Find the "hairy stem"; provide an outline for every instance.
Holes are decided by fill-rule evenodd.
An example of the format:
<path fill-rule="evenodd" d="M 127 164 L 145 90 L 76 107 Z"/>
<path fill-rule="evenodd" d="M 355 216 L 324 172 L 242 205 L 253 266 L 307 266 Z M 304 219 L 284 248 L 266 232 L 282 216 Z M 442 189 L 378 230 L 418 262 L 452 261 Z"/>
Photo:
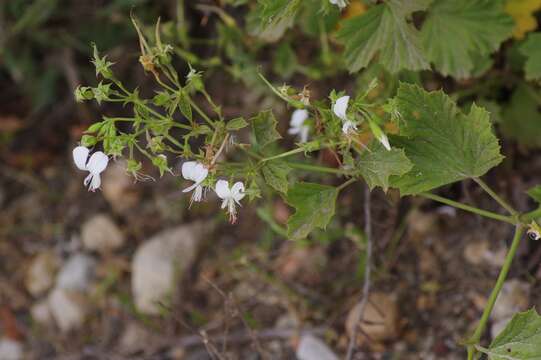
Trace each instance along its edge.
<path fill-rule="evenodd" d="M 474 177 L 473 180 L 498 203 L 513 216 L 517 216 L 518 212 L 502 198 L 489 187 L 484 181 L 479 178 Z"/>
<path fill-rule="evenodd" d="M 488 320 L 498 296 L 507 277 L 511 265 L 521 240 L 525 228 L 521 224 L 517 224 L 511 246 L 506 256 L 504 264 L 501 269 L 495 285 L 491 293 L 478 325 L 474 333 L 468 342 L 468 360 L 473 360 L 476 351 L 475 346 L 480 340 L 483 333 L 487 325 Z"/>
<path fill-rule="evenodd" d="M 511 216 L 507 216 L 481 209 L 468 205 L 452 200 L 445 198 L 435 194 L 429 193 L 420 193 L 419 196 L 423 197 L 463 210 L 483 216 L 489 218 L 509 223 L 514 225 L 517 224 L 517 220 Z"/>

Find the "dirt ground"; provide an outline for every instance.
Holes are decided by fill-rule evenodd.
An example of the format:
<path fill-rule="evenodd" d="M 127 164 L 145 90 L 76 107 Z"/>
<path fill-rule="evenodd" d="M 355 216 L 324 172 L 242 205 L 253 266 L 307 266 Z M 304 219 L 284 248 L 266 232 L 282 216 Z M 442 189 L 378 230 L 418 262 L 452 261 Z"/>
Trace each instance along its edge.
<path fill-rule="evenodd" d="M 176 159 L 175 176 L 135 183 L 125 174 L 123 161 L 113 161 L 104 174 L 101 192 L 88 193 L 82 184 L 84 176 L 72 163 L 71 152 L 83 131 L 103 109 L 78 105 L 71 98 L 73 83 L 64 83 L 65 90 L 54 104 L 37 113 L 30 112 L 28 101 L 5 78 L 0 95 L 0 357 L 16 346 L 23 359 L 297 359 L 300 341 L 308 334 L 315 336 L 341 358 L 346 354 L 351 326 L 348 317 L 361 295 L 365 245 L 358 234 L 363 224 L 363 184 L 352 185 L 340 195 L 336 217 L 326 230 L 301 243 L 292 243 L 262 221 L 255 206 L 243 205 L 238 224 L 229 225 L 216 200 L 189 207 L 189 200 L 181 191 L 185 185 L 178 175 L 182 159 Z M 372 197 L 374 251 L 371 296 L 365 311 L 366 320 L 359 334 L 355 359 L 464 359 L 462 342 L 474 328 L 495 281 L 512 236 L 512 227 L 423 200 L 375 190 Z M 524 238 L 505 289 L 509 289 L 496 312 L 503 315 L 490 321 L 495 332 L 507 314 L 540 304 L 541 246 Z M 488 174 L 486 180 L 523 211 L 530 207 L 523 194 L 541 173 L 541 161 L 505 142 L 506 165 Z M 171 262 L 175 284 L 154 313 L 141 311 L 134 288 L 135 273 L 161 274 L 161 258 Z M 217 73 L 209 90 L 223 106 L 226 117 L 249 115 L 262 105 L 244 86 L 234 85 Z M 147 242 L 165 237 L 164 231 L 179 231 L 186 240 L 181 252 L 172 260 L 166 250 L 158 251 L 139 268 L 135 259 Z M 444 188 L 444 195 L 497 212 L 499 208 L 471 182 Z M 284 224 L 291 210 L 280 198 L 261 206 L 276 224 Z M 120 77 L 135 73 L 131 82 L 143 85 L 148 81 L 140 69 L 134 70 L 134 56 L 122 58 L 117 59 Z M 283 104 L 266 101 L 275 108 L 283 131 L 290 118 Z M 312 82 L 313 97 L 323 97 L 334 84 Z M 291 81 L 301 88 L 307 80 L 299 76 Z M 153 282 L 144 280 L 145 289 L 152 297 Z M 65 72 L 75 70 L 68 61 Z M 147 171 L 156 177 L 148 163 Z"/>

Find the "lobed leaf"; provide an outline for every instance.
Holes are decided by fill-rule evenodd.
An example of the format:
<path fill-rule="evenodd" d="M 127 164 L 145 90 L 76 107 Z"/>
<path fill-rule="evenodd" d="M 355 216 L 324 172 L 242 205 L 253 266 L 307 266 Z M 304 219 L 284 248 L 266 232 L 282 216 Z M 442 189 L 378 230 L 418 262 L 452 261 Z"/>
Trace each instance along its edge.
<path fill-rule="evenodd" d="M 286 200 L 288 204 L 296 209 L 296 212 L 288 219 L 287 228 L 288 237 L 292 240 L 299 240 L 308 236 L 310 232 L 316 228 L 325 229 L 335 212 L 335 204 L 338 192 L 336 188 L 329 186 L 312 183 L 301 182 L 295 184 L 287 193 Z"/>
<path fill-rule="evenodd" d="M 520 360 L 529 359 L 533 360 L 537 359 L 541 359 L 541 318 L 534 308 L 528 311 L 516 314 L 504 329 L 492 342 L 486 352 L 490 360 L 511 360 L 515 359 Z"/>
<path fill-rule="evenodd" d="M 256 116 L 251 119 L 253 132 L 255 139 L 257 144 L 262 148 L 279 139 L 281 139 L 281 136 L 276 129 L 277 121 L 274 116 L 271 110 L 267 110 L 261 112 Z"/>
<path fill-rule="evenodd" d="M 538 109 L 538 103 L 536 90 L 523 82 L 517 87 L 512 96 L 510 103 L 503 111 L 503 121 L 500 128 L 504 135 L 510 139 L 518 141 L 522 146 L 530 148 L 541 146 L 541 115 Z"/>
<path fill-rule="evenodd" d="M 345 44 L 345 51 L 344 55 L 347 66 L 350 72 L 355 72 L 367 66 L 376 54 L 380 54 L 378 60 L 389 72 L 395 73 L 403 69 L 414 70 L 420 70 L 429 68 L 429 64 L 425 59 L 425 54 L 421 47 L 421 41 L 419 33 L 412 24 L 408 23 L 406 19 L 413 11 L 423 10 L 429 5 L 430 1 L 412 0 L 393 0 L 370 8 L 366 13 L 345 21 L 341 29 L 338 33 L 338 39 Z"/>
<path fill-rule="evenodd" d="M 434 65 L 436 69 L 444 75 L 450 75 L 456 78 L 466 78 L 470 76 L 479 60 L 497 49 L 504 40 L 511 36 L 514 24 L 513 19 L 504 12 L 502 4 L 493 0 L 436 0 L 430 8 L 428 14 L 421 31 L 423 42 L 428 58 Z"/>
<path fill-rule="evenodd" d="M 267 184 L 277 191 L 282 193 L 286 193 L 289 185 L 287 176 L 291 170 L 291 169 L 285 162 L 281 161 L 267 161 L 263 166 L 261 170 L 264 178 Z"/>
<path fill-rule="evenodd" d="M 526 57 L 526 61 L 524 67 L 526 79 L 531 80 L 537 79 L 541 78 L 541 33 L 534 33 L 530 34 L 526 40 L 518 50 Z"/>
<path fill-rule="evenodd" d="M 393 175 L 400 176 L 406 174 L 413 166 L 411 162 L 406 156 L 403 149 L 393 148 L 389 151 L 382 146 L 378 141 L 372 141 L 367 150 L 362 153 L 357 163 L 359 171 L 371 190 L 377 186 L 381 186 L 386 193 L 389 187 L 389 178 Z"/>
<path fill-rule="evenodd" d="M 402 195 L 415 194 L 468 178 L 481 176 L 502 161 L 503 157 L 500 153 L 500 148 L 498 140 L 492 131 L 488 111 L 473 104 L 469 114 L 464 114 L 448 96 L 441 91 L 433 92 L 428 92 L 415 85 L 402 83 L 399 87 L 395 102 L 402 119 L 400 135 L 391 137 L 391 142 L 394 147 L 403 148 L 407 157 L 413 164 L 412 170 L 402 176 L 391 178 L 391 186 L 399 188 Z"/>

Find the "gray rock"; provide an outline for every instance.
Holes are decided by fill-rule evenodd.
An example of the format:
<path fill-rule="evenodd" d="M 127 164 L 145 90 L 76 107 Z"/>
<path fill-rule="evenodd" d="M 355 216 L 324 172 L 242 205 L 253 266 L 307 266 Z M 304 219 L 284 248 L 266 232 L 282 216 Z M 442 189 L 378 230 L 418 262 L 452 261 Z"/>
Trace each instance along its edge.
<path fill-rule="evenodd" d="M 167 304 L 177 282 L 182 276 L 186 269 L 191 266 L 195 258 L 198 245 L 203 235 L 204 228 L 202 222 L 190 225 L 184 225 L 163 231 L 140 245 L 136 252 L 132 262 L 132 290 L 136 307 L 142 313 L 154 315 L 160 313 L 160 302 Z"/>
<path fill-rule="evenodd" d="M 85 248 L 89 250 L 104 253 L 110 252 L 123 246 L 125 242 L 125 237 L 118 227 L 109 216 L 102 214 L 97 214 L 88 220 L 83 224 L 81 232 L 82 242 Z"/>
<path fill-rule="evenodd" d="M 32 259 L 25 276 L 25 285 L 30 294 L 36 297 L 44 293 L 53 286 L 56 272 L 60 262 L 59 258 L 52 252 L 46 251 L 38 254 Z"/>
<path fill-rule="evenodd" d="M 505 282 L 494 306 L 491 316 L 492 323 L 491 328 L 491 334 L 494 338 L 503 330 L 515 314 L 519 312 L 524 311 L 528 308 L 531 285 L 528 283 L 516 279 L 512 279 Z"/>
<path fill-rule="evenodd" d="M 86 296 L 79 291 L 56 288 L 49 294 L 48 300 L 48 304 L 53 318 L 62 332 L 66 332 L 80 328 L 83 324 L 89 309 L 89 305 Z"/>
<path fill-rule="evenodd" d="M 0 359 L 5 360 L 18 360 L 23 358 L 23 348 L 21 343 L 15 340 L 10 339 L 6 337 L 2 337 L 0 340 Z"/>
<path fill-rule="evenodd" d="M 338 360 L 338 356 L 321 340 L 313 335 L 308 334 L 302 336 L 299 343 L 296 353 L 297 358 L 300 360 Z"/>
<path fill-rule="evenodd" d="M 93 258 L 87 255 L 80 253 L 78 253 L 71 256 L 61 269 L 56 280 L 56 287 L 62 289 L 71 290 L 86 291 L 90 284 L 92 278 L 95 265 L 95 262 Z"/>
<path fill-rule="evenodd" d="M 54 320 L 51 311 L 48 300 L 42 300 L 36 303 L 31 307 L 30 312 L 33 320 L 37 323 L 43 325 L 48 325 L 52 324 Z"/>

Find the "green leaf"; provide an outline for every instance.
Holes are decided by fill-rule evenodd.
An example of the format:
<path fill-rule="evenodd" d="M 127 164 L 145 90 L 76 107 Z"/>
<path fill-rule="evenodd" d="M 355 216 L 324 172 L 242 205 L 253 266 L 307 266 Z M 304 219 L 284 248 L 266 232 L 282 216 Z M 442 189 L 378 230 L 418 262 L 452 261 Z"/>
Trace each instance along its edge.
<path fill-rule="evenodd" d="M 428 69 L 429 65 L 425 58 L 421 45 L 420 35 L 413 25 L 405 20 L 412 12 L 425 9 L 431 1 L 397 0 L 393 0 L 371 7 L 366 13 L 345 21 L 337 36 L 345 44 L 345 61 L 350 72 L 355 72 L 367 66 L 373 57 L 379 52 L 379 62 L 390 72 L 395 73 L 402 69 L 417 70 Z"/>
<path fill-rule="evenodd" d="M 421 31 L 424 46 L 426 50 L 428 59 L 435 65 L 436 70 L 445 75 L 451 75 L 456 78 L 468 78 L 482 57 L 498 49 L 502 41 L 511 36 L 514 25 L 512 18 L 504 12 L 502 4 L 493 0 L 436 0 L 430 8 L 428 14 Z"/>
<path fill-rule="evenodd" d="M 486 352 L 490 360 L 520 360 L 531 359 L 529 360 L 541 359 L 541 318 L 534 308 L 528 311 L 515 314 L 512 319 L 505 328 L 493 341 Z"/>
<path fill-rule="evenodd" d="M 285 162 L 281 161 L 267 161 L 262 168 L 263 176 L 267 184 L 279 192 L 283 193 L 287 193 L 289 183 L 288 182 L 287 176 L 291 169 Z"/>
<path fill-rule="evenodd" d="M 287 79 L 291 77 L 294 73 L 298 65 L 296 55 L 290 44 L 284 42 L 277 48 L 275 53 L 274 60 L 273 71 L 281 77 Z"/>
<path fill-rule="evenodd" d="M 258 8 L 256 10 L 256 16 L 260 22 L 257 33 L 260 37 L 268 41 L 275 41 L 279 39 L 288 28 L 292 26 L 295 17 L 302 3 L 302 0 L 259 0 Z"/>
<path fill-rule="evenodd" d="M 541 78 L 541 33 L 533 33 L 528 36 L 526 41 L 520 46 L 519 50 L 527 59 L 525 63 L 524 68 L 526 79 L 531 80 L 537 79 Z"/>
<path fill-rule="evenodd" d="M 262 148 L 275 141 L 282 138 L 276 129 L 277 121 L 274 116 L 271 110 L 267 110 L 260 113 L 256 116 L 251 119 L 253 132 L 255 139 L 257 144 Z"/>
<path fill-rule="evenodd" d="M 513 94 L 509 105 L 503 109 L 503 121 L 500 128 L 503 134 L 509 138 L 517 141 L 525 147 L 541 147 L 541 115 L 538 110 L 538 91 L 526 84 L 520 84 Z"/>
<path fill-rule="evenodd" d="M 532 199 L 541 204 L 541 185 L 538 185 L 534 187 L 529 189 L 527 192 L 528 196 L 530 196 Z"/>
<path fill-rule="evenodd" d="M 312 183 L 301 182 L 295 184 L 287 193 L 286 200 L 288 204 L 296 209 L 296 212 L 288 219 L 287 228 L 288 237 L 292 240 L 300 240 L 306 238 L 310 232 L 316 228 L 325 229 L 335 212 L 335 204 L 338 192 L 336 188 L 329 186 Z"/>
<path fill-rule="evenodd" d="M 406 155 L 413 164 L 412 170 L 403 176 L 391 178 L 391 186 L 400 188 L 401 195 L 415 194 L 468 178 L 481 176 L 502 161 L 498 139 L 493 134 L 488 112 L 474 104 L 467 115 L 463 113 L 449 97 L 441 91 L 431 92 L 426 91 L 416 85 L 401 83 L 395 102 L 402 119 L 400 135 L 391 137 L 393 147 L 403 148 Z"/>
<path fill-rule="evenodd" d="M 390 176 L 394 175 L 399 176 L 403 175 L 410 171 L 413 165 L 406 156 L 403 149 L 392 148 L 389 152 L 384 146 L 377 141 L 372 141 L 367 150 L 362 153 L 357 163 L 359 171 L 370 188 L 370 190 L 377 186 L 382 187 L 385 192 L 388 190 Z"/>
<path fill-rule="evenodd" d="M 192 110 L 188 97 L 183 90 L 178 94 L 179 106 L 180 110 L 183 115 L 191 122 L 192 122 Z"/>
<path fill-rule="evenodd" d="M 234 131 L 239 130 L 247 126 L 248 124 L 244 118 L 240 117 L 239 117 L 229 121 L 226 125 L 226 129 L 229 131 Z"/>

